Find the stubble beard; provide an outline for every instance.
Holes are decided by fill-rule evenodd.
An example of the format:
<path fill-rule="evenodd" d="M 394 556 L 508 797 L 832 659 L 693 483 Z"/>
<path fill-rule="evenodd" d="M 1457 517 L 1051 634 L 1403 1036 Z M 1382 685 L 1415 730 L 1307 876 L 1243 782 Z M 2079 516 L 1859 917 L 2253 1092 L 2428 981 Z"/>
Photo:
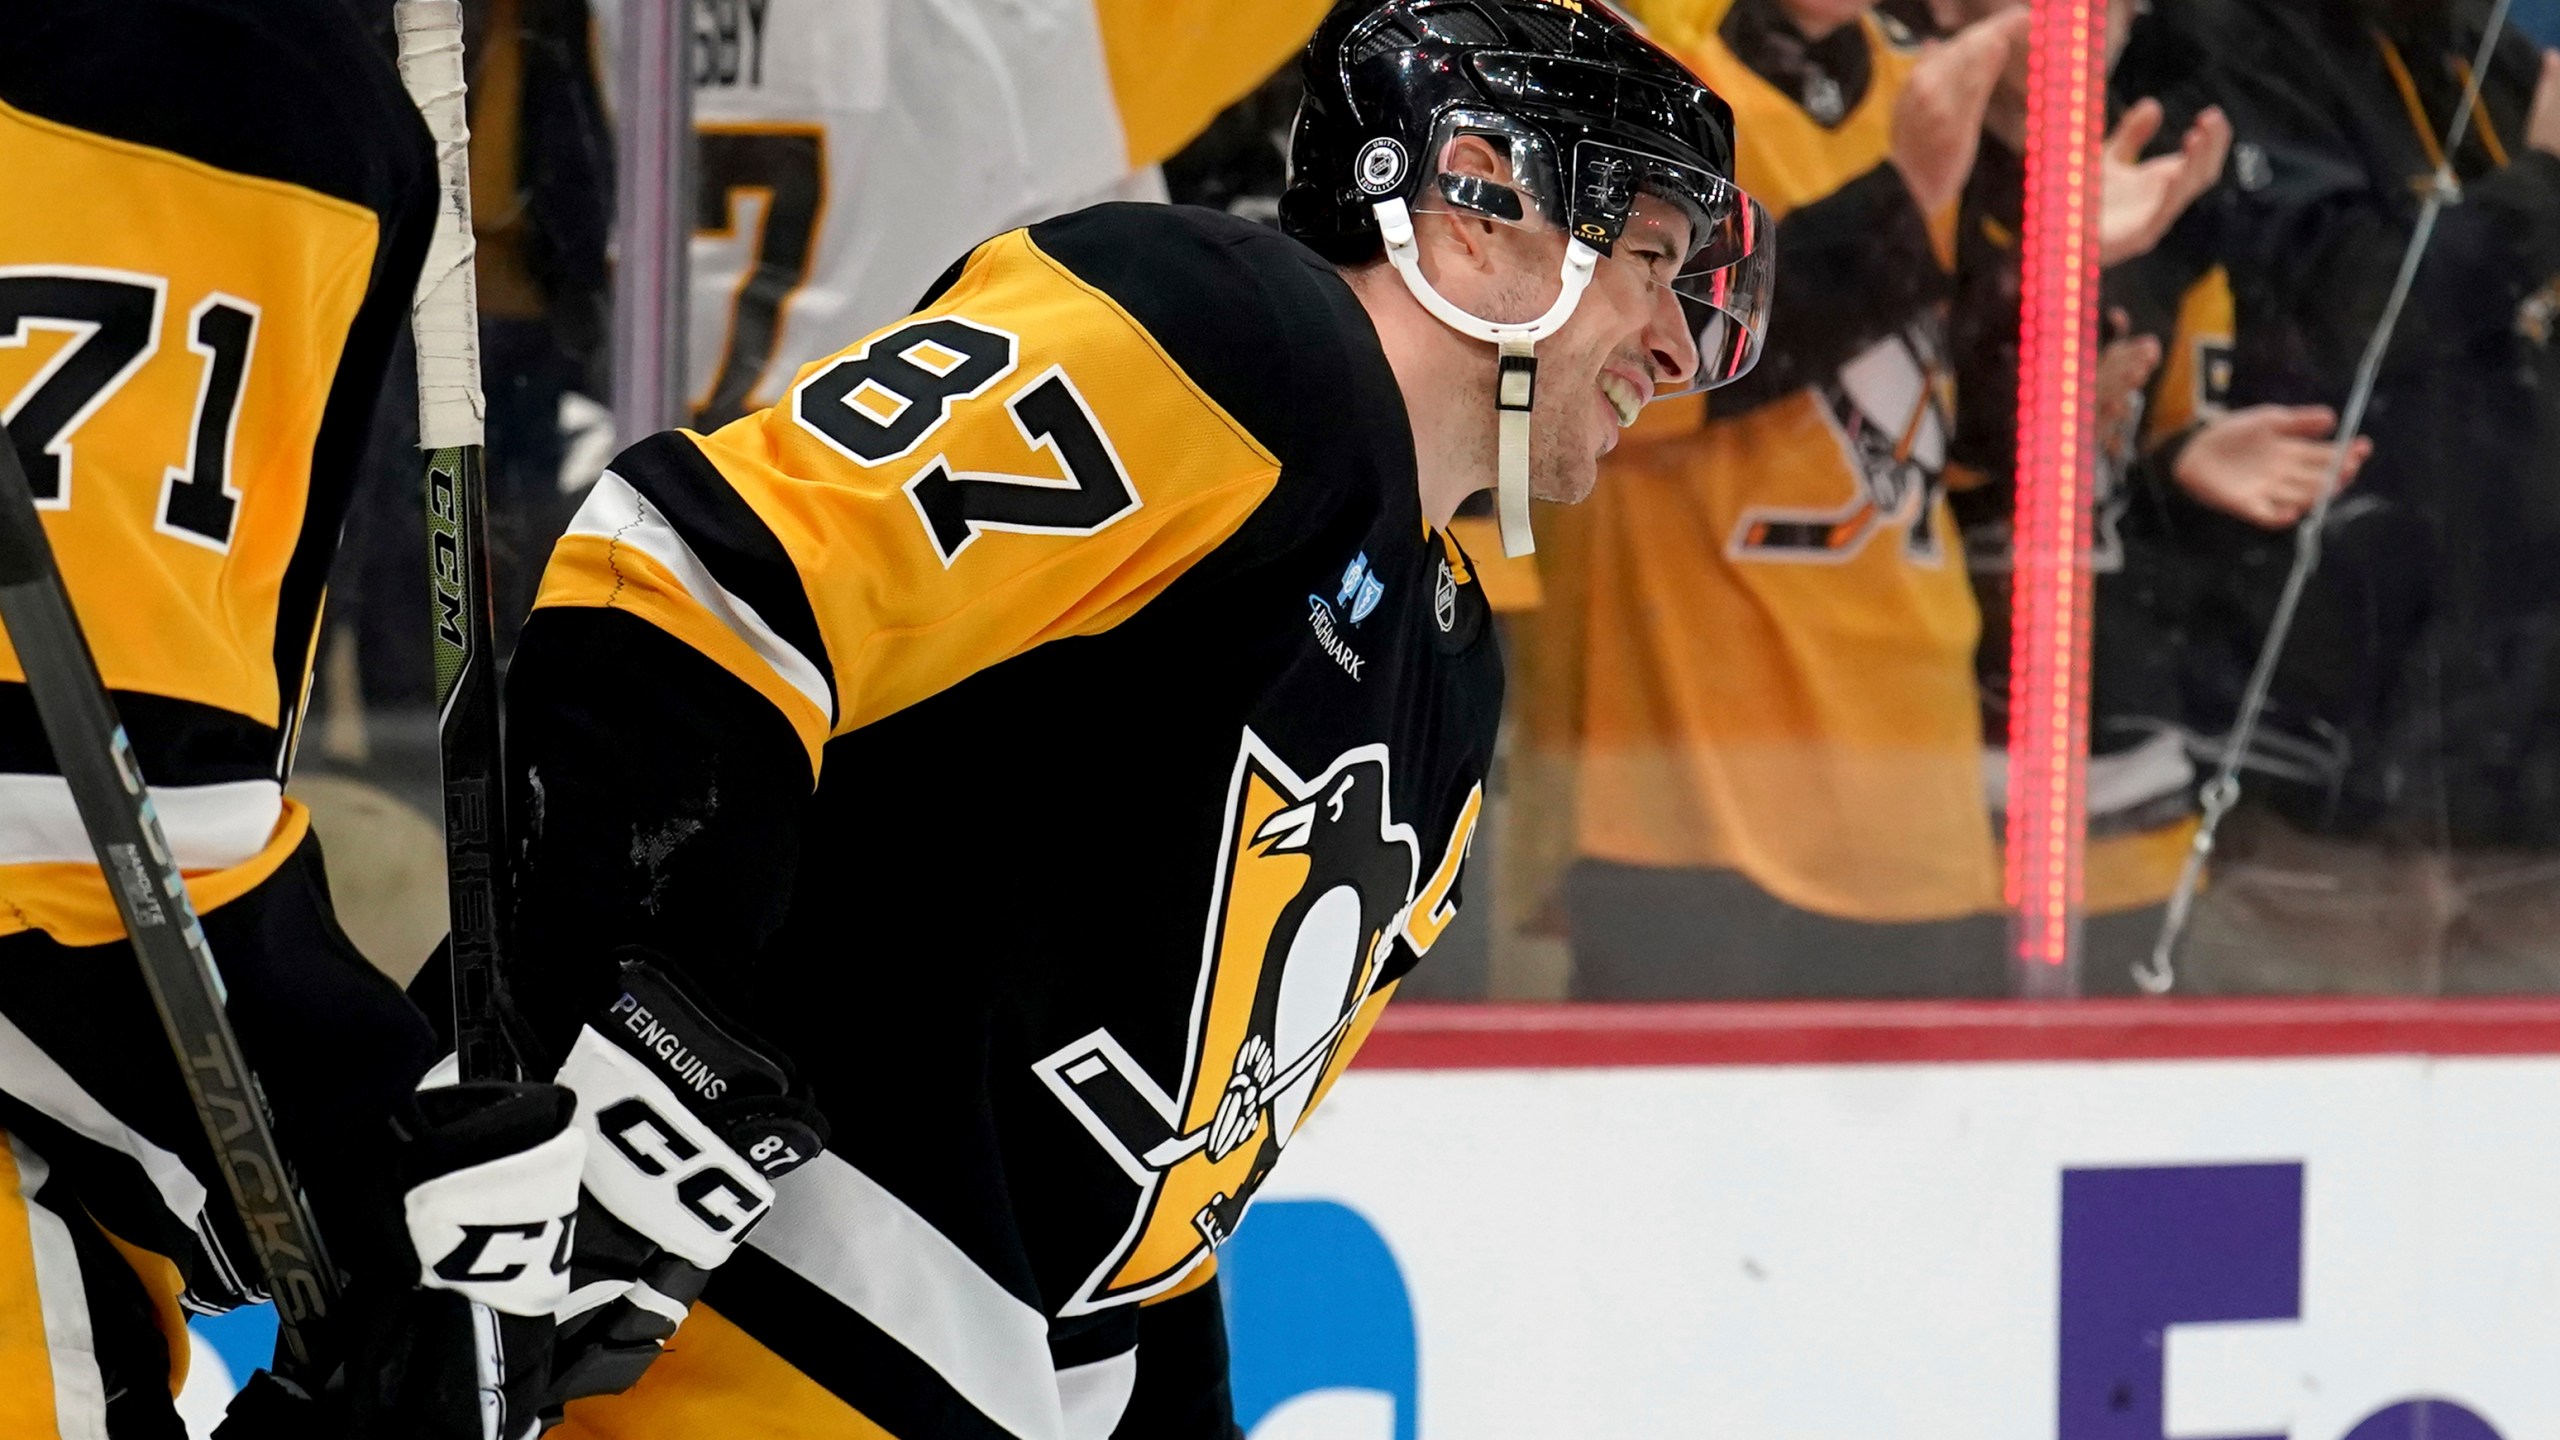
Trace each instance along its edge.
<path fill-rule="evenodd" d="M 1531 493 L 1537 500 L 1563 504 L 1580 503 L 1596 488 L 1598 462 L 1581 439 L 1561 419 L 1533 415 L 1531 441 Z"/>
<path fill-rule="evenodd" d="M 1542 364 L 1539 403 L 1532 422 L 1531 459 L 1531 492 L 1538 500 L 1571 505 L 1587 498 L 1596 487 L 1602 456 L 1597 453 L 1604 432 L 1593 430 L 1598 378 L 1603 366 L 1598 358 L 1576 354 L 1554 356 L 1552 363 Z M 1620 349 L 1613 358 L 1633 369 L 1644 364 L 1641 353 Z M 1620 434 L 1612 412 L 1607 432 Z"/>
<path fill-rule="evenodd" d="M 1598 467 L 1586 421 L 1598 368 L 1581 356 L 1563 354 L 1553 338 L 1540 344 L 1537 397 L 1530 424 L 1530 492 L 1537 500 L 1571 505 L 1588 497 L 1596 486 Z M 1521 278 L 1501 294 L 1499 314 L 1525 320 L 1542 313 L 1552 301 L 1548 285 Z M 1486 396 L 1489 427 L 1484 431 L 1486 472 L 1499 488 L 1499 411 L 1491 403 L 1499 372 L 1497 360 L 1488 370 Z"/>

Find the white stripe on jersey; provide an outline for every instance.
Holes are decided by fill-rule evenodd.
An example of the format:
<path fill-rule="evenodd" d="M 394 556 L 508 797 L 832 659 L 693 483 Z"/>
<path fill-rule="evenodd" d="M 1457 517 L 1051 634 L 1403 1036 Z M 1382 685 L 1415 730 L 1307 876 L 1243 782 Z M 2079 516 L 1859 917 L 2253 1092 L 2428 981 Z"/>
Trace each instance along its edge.
<path fill-rule="evenodd" d="M 888 1190 L 831 1152 L 777 1181 L 775 1209 L 746 1242 L 863 1317 L 924 1362 L 983 1415 L 1022 1440 L 1082 1440 L 1087 1431 L 1068 1429 L 1048 1343 L 1048 1321 L 1037 1309 L 1014 1296 L 925 1219 Z"/>
<path fill-rule="evenodd" d="M 151 785 L 151 798 L 180 869 L 190 871 L 225 869 L 245 863 L 264 850 L 282 816 L 282 787 L 274 781 L 252 780 L 188 786 Z M 56 775 L 0 774 L 0 865 L 39 863 L 95 864 L 95 852 L 67 782 Z"/>
<path fill-rule="evenodd" d="M 18 1173 L 19 1206 L 27 1221 L 35 1278 L 51 1373 L 53 1407 L 60 1440 L 109 1440 L 103 1379 L 97 1363 L 95 1345 L 79 1258 L 64 1220 L 35 1199 L 50 1173 L 45 1161 L 12 1134 L 7 1142 Z"/>
<path fill-rule="evenodd" d="M 156 1190 L 164 1206 L 188 1229 L 204 1233 L 207 1190 L 179 1157 L 126 1126 L 8 1018 L 0 1014 L 0 1090 L 94 1144 L 133 1157 Z"/>
<path fill-rule="evenodd" d="M 1137 1378 L 1137 1350 L 1131 1349 L 1113 1357 L 1057 1371 L 1057 1377 L 1066 1426 L 1065 1440 L 1109 1440 L 1133 1396 Z"/>
<path fill-rule="evenodd" d="M 640 551 L 659 563 L 696 601 L 765 661 L 785 683 L 806 697 L 833 724 L 833 697 L 822 670 L 770 627 L 750 604 L 718 584 L 693 550 L 662 513 L 616 473 L 604 471 L 568 526 L 566 534 L 595 536 Z"/>

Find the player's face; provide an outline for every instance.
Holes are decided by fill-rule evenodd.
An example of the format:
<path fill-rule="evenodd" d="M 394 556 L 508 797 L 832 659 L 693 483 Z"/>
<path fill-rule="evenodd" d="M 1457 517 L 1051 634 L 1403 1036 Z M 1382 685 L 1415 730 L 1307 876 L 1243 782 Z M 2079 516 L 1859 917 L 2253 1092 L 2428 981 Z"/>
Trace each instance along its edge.
<path fill-rule="evenodd" d="M 1691 223 L 1677 205 L 1643 194 L 1611 255 L 1600 263 L 1567 325 L 1538 346 L 1537 408 L 1532 421 L 1532 491 L 1541 500 L 1577 503 L 1595 487 L 1599 459 L 1615 447 L 1619 433 L 1657 393 L 1690 385 L 1701 362 L 1672 283 L 1687 253 Z M 1557 236 L 1556 260 L 1561 261 L 1562 239 Z"/>

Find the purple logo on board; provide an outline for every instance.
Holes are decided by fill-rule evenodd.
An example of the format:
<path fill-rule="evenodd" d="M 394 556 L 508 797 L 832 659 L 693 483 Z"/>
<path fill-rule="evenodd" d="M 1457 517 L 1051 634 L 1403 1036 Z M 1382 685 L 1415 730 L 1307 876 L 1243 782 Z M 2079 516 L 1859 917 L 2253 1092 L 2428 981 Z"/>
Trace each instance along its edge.
<path fill-rule="evenodd" d="M 2302 1224 L 2305 1169 L 2297 1163 L 2073 1169 L 2062 1174 L 2058 1440 L 2164 1440 L 2166 1330 L 2176 1323 L 2301 1319 Z M 2366 1417 L 2338 1440 L 2503 1440 L 2485 1420 L 2456 1402 L 2430 1397 L 2397 1402 Z M 2217 1436 L 2221 1440 L 2325 1440 L 2328 1436 Z"/>

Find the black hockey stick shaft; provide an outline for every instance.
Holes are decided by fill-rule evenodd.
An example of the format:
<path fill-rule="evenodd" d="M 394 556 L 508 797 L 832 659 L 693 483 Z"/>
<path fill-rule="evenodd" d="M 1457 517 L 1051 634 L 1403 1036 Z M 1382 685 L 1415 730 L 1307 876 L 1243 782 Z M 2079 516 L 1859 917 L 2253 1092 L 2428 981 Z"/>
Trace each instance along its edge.
<path fill-rule="evenodd" d="M 453 0 L 402 0 L 396 10 L 402 77 L 436 144 L 440 185 L 435 232 L 413 303 L 431 586 L 434 666 L 449 896 L 449 955 L 457 1064 L 465 1081 L 517 1078 L 520 1068 L 506 1031 L 503 944 L 511 897 L 483 463 L 483 432 L 468 165 L 468 133 L 460 6 Z"/>
<path fill-rule="evenodd" d="M 499 698 L 493 663 L 492 584 L 488 563 L 482 450 L 473 445 L 430 452 L 425 477 L 435 629 L 434 644 L 450 919 L 449 940 L 457 1059 L 463 1080 L 515 1079 L 518 1068 L 501 1017 L 503 984 L 500 932 L 509 901 L 499 726 Z"/>
<path fill-rule="evenodd" d="M 123 728 L 70 604 L 15 448 L 0 432 L 0 620 L 17 655 L 60 772 L 68 784 L 211 1148 L 280 1315 L 281 1368 L 306 1385 L 328 1374 L 323 1332 L 340 1291 L 305 1197 L 276 1145 L 268 1107 L 226 1015 L 226 992 Z"/>

